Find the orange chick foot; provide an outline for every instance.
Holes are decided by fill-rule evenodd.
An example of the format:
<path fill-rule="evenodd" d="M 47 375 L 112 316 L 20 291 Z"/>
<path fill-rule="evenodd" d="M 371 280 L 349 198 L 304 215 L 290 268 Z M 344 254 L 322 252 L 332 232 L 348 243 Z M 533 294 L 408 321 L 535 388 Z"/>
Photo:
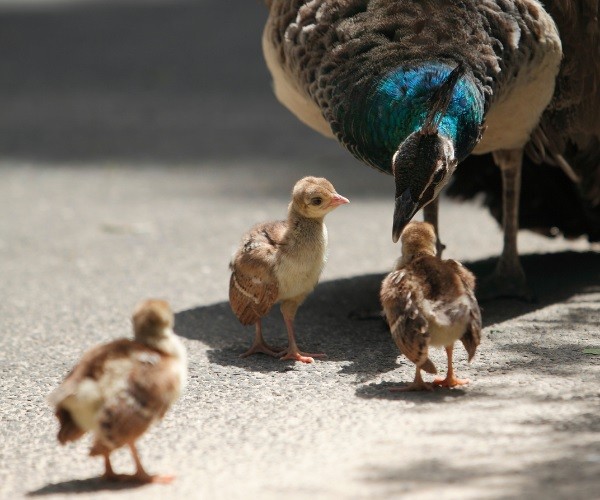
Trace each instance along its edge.
<path fill-rule="evenodd" d="M 261 353 L 266 354 L 273 357 L 279 357 L 284 350 L 276 347 L 272 347 L 265 343 L 260 343 L 258 344 L 254 344 L 245 352 L 238 357 L 245 358 L 249 356 L 257 353 Z"/>
<path fill-rule="evenodd" d="M 173 475 L 148 475 L 147 479 L 145 478 L 141 478 L 142 482 L 145 482 L 159 484 L 170 484 L 175 480 L 175 476 Z"/>
<path fill-rule="evenodd" d="M 280 360 L 288 360 L 299 361 L 305 363 L 310 363 L 314 362 L 314 358 L 323 358 L 328 357 L 323 353 L 307 353 L 297 350 L 298 349 L 293 350 L 285 349 L 280 355 Z"/>
<path fill-rule="evenodd" d="M 433 381 L 433 384 L 443 387 L 448 387 L 448 388 L 465 385 L 471 381 L 468 379 L 460 379 L 453 376 L 451 377 L 447 377 L 443 379 L 438 378 Z"/>

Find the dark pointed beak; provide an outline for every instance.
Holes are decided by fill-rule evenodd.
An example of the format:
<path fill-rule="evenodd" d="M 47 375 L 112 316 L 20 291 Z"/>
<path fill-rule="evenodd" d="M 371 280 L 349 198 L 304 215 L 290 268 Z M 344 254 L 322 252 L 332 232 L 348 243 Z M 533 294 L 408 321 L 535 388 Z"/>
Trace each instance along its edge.
<path fill-rule="evenodd" d="M 393 219 L 393 224 L 392 237 L 394 244 L 398 241 L 403 229 L 410 221 L 419 209 L 418 202 L 413 202 L 410 191 L 411 190 L 407 189 L 401 195 L 395 199 L 395 207 Z"/>

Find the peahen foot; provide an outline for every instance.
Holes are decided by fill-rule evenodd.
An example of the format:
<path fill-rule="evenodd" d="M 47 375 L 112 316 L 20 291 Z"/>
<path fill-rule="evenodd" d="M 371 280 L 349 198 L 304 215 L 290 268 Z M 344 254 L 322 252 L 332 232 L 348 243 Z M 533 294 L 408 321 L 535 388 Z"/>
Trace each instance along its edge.
<path fill-rule="evenodd" d="M 529 302 L 535 302 L 535 297 L 527 282 L 524 272 L 520 266 L 510 269 L 502 268 L 502 266 L 498 265 L 492 275 L 486 277 L 479 281 L 476 293 L 478 300 L 482 302 L 500 298 L 513 298 Z"/>

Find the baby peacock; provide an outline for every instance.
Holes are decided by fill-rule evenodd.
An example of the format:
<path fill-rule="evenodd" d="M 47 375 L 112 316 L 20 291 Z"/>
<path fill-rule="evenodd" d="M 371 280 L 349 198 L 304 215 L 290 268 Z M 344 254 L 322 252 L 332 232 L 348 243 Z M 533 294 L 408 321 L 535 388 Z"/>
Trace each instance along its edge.
<path fill-rule="evenodd" d="M 240 246 L 230 262 L 231 272 L 229 295 L 231 308 L 243 325 L 255 325 L 256 331 L 253 344 L 243 357 L 259 352 L 285 359 L 311 363 L 314 357 L 324 357 L 324 354 L 308 354 L 300 351 L 296 344 L 293 322 L 297 309 L 316 285 L 325 263 L 327 247 L 327 231 L 324 221 L 324 216 L 342 204 L 350 203 L 348 199 L 338 194 L 331 183 L 324 178 L 306 177 L 297 182 L 293 189 L 287 220 L 262 223 L 255 226 L 244 235 Z M 289 344 L 287 349 L 279 352 L 265 343 L 262 333 L 261 320 L 276 302 L 281 302 L 281 311 L 287 328 Z"/>
<path fill-rule="evenodd" d="M 436 257 L 436 238 L 433 226 L 424 222 L 410 222 L 401 233 L 402 255 L 393 271 L 382 282 L 380 298 L 393 338 L 401 352 L 417 366 L 413 383 L 404 388 L 393 390 L 432 390 L 432 385 L 424 382 L 421 376 L 421 370 L 434 374 L 438 372 L 428 356 L 428 346 L 445 346 L 448 360 L 448 371 L 445 379 L 435 379 L 434 384 L 449 387 L 466 384 L 468 380 L 457 379 L 454 374 L 452 359 L 454 342 L 460 339 L 467 350 L 469 362 L 473 357 L 481 337 L 481 314 L 475 295 L 475 278 L 467 269 L 454 260 L 442 260 Z"/>
<path fill-rule="evenodd" d="M 88 350 L 58 388 L 50 394 L 49 401 L 55 407 L 60 426 L 57 439 L 62 444 L 79 439 L 88 431 L 93 433 L 94 439 L 90 452 L 91 456 L 103 455 L 105 466 L 104 478 L 110 480 L 167 483 L 173 481 L 173 476 L 150 475 L 143 469 L 135 443 L 153 423 L 163 418 L 167 411 L 180 395 L 186 383 L 187 364 L 185 347 L 173 332 L 173 314 L 167 302 L 160 300 L 146 300 L 139 304 L 133 313 L 134 340 L 120 339 Z M 136 471 L 134 475 L 117 474 L 113 471 L 110 460 L 111 452 L 125 445 L 129 447 L 136 465 Z"/>

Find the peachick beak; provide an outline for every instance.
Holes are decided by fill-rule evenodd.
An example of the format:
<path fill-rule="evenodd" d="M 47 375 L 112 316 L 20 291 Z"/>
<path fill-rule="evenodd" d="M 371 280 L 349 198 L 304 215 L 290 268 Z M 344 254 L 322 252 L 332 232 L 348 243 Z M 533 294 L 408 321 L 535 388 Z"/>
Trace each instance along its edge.
<path fill-rule="evenodd" d="M 418 210 L 418 203 L 413 201 L 411 194 L 409 189 L 406 189 L 401 196 L 395 199 L 395 207 L 393 219 L 393 226 L 392 237 L 394 244 L 398 241 L 402 231 Z"/>
<path fill-rule="evenodd" d="M 332 198 L 330 204 L 330 206 L 335 207 L 345 204 L 350 203 L 350 201 L 346 198 L 336 193 Z"/>

